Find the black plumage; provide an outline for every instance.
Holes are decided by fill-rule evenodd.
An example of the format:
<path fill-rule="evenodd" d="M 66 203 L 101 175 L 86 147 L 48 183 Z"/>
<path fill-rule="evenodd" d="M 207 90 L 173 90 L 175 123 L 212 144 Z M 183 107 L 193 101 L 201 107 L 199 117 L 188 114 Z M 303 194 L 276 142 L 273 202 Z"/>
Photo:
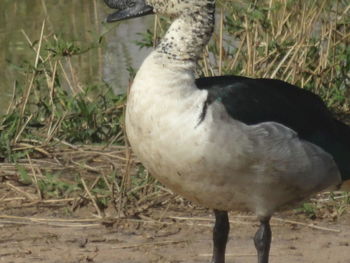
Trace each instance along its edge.
<path fill-rule="evenodd" d="M 272 79 L 255 79 L 238 76 L 221 76 L 217 77 L 212 77 L 200 78 L 196 80 L 196 84 L 199 89 L 208 89 L 208 97 L 203 107 L 203 111 L 199 121 L 204 120 L 207 109 L 213 101 L 220 101 L 225 107 L 231 117 L 244 123 L 250 125 L 271 121 L 279 123 L 295 131 L 301 139 L 306 140 L 317 145 L 327 152 L 332 155 L 341 173 L 343 181 L 350 179 L 350 127 L 341 122 L 335 118 L 320 97 L 309 91 L 290 84 L 280 80 Z"/>

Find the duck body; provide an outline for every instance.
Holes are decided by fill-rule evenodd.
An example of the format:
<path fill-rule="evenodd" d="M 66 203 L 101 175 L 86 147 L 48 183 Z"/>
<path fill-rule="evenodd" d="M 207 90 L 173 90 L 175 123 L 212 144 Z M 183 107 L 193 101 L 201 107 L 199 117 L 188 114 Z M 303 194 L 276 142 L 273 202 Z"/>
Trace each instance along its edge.
<path fill-rule="evenodd" d="M 131 87 L 126 110 L 126 130 L 132 149 L 147 169 L 161 182 L 172 190 L 188 199 L 214 210 L 215 216 L 215 224 L 213 234 L 213 254 L 212 263 L 225 263 L 225 251 L 229 231 L 228 210 L 247 210 L 255 212 L 261 224 L 254 238 L 258 256 L 258 263 L 268 263 L 271 235 L 269 221 L 274 211 L 292 205 L 317 192 L 350 178 L 350 127 L 336 120 L 318 96 L 280 80 L 260 79 L 232 76 L 225 76 L 195 79 L 196 64 L 213 31 L 215 16 L 215 0 L 104 0 L 109 6 L 120 10 L 108 16 L 107 21 L 111 22 L 141 16 L 152 12 L 176 18 L 158 46 L 144 61 L 137 74 Z"/>
<path fill-rule="evenodd" d="M 135 78 L 129 95 L 126 113 L 126 129 L 131 146 L 140 160 L 158 180 L 174 191 L 195 202 L 214 209 L 227 211 L 232 210 L 250 210 L 262 218 L 269 216 L 276 210 L 302 200 L 313 193 L 340 182 L 340 174 L 332 156 L 319 147 L 298 137 L 296 132 L 280 123 L 266 120 L 250 124 L 238 119 L 248 119 L 243 113 L 237 113 L 237 119 L 232 117 L 232 110 L 223 103 L 225 91 L 233 93 L 232 86 L 240 87 L 250 81 L 260 81 L 241 77 L 230 77 L 229 85 L 219 85 L 223 78 L 216 78 L 216 84 L 199 88 L 201 82 L 207 83 L 215 79 L 195 79 L 194 72 L 195 64 L 190 61 L 177 63 L 173 61 L 168 62 L 165 56 L 155 51 L 144 61 Z M 240 102 L 225 104 L 235 108 L 239 109 Z"/>

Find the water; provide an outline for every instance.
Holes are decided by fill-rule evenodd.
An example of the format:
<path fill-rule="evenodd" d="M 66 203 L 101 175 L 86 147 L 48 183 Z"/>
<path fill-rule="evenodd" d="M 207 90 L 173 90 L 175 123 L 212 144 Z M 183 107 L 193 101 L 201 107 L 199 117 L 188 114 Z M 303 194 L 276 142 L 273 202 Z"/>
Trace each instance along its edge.
<path fill-rule="evenodd" d="M 92 50 L 72 62 L 75 69 L 79 69 L 79 82 L 83 84 L 105 81 L 111 85 L 117 93 L 125 90 L 128 84 L 129 74 L 126 69 L 129 65 L 137 68 L 150 50 L 144 49 L 140 50 L 134 43 L 136 39 L 140 38 L 137 33 L 143 32 L 153 24 L 152 16 L 127 21 L 117 24 L 107 25 L 102 23 L 108 13 L 113 12 L 105 6 L 102 0 L 92 0 L 86 1 L 74 0 L 47 1 L 43 0 L 0 0 L 0 7 L 0 113 L 4 113 L 12 94 L 15 80 L 23 80 L 25 76 L 15 68 L 25 61 L 31 61 L 32 65 L 35 58 L 35 52 L 31 50 L 25 36 L 29 37 L 30 41 L 35 41 L 39 39 L 42 25 L 45 19 L 45 35 L 53 33 L 62 37 L 67 41 L 78 41 L 84 43 L 91 43 L 98 40 L 101 34 L 105 33 L 106 40 L 104 45 L 100 48 Z"/>

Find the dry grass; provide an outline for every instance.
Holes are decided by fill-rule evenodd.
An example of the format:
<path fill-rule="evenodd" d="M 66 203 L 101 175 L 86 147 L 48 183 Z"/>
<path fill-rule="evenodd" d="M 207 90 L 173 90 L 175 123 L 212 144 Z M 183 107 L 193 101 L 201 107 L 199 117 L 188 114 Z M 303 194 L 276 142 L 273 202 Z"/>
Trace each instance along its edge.
<path fill-rule="evenodd" d="M 166 201 L 172 198 L 172 193 L 155 182 L 135 159 L 125 139 L 124 127 L 122 123 L 125 105 L 125 96 L 116 96 L 103 107 L 99 102 L 93 102 L 93 98 L 102 96 L 102 102 L 109 100 L 110 94 L 106 93 L 98 94 L 88 93 L 77 84 L 77 76 L 71 62 L 71 57 L 79 55 L 80 49 L 68 43 L 63 43 L 54 35 L 45 35 L 45 20 L 42 25 L 39 41 L 32 41 L 24 31 L 22 33 L 35 53 L 35 60 L 32 66 L 27 72 L 27 78 L 24 88 L 15 87 L 12 101 L 5 115 L 0 121 L 1 140 L 0 167 L 0 211 L 4 213 L 13 209 L 27 207 L 66 207 L 71 213 L 82 207 L 91 205 L 93 213 L 99 218 L 106 217 L 106 208 L 112 208 L 113 214 L 120 218 L 137 214 L 150 207 Z M 81 133 L 96 128 L 101 129 L 97 139 L 89 136 L 81 137 Z M 62 88 L 61 83 L 65 83 L 68 90 Z M 77 119 L 81 120 L 76 127 Z M 69 134 L 63 131 L 68 129 Z"/>

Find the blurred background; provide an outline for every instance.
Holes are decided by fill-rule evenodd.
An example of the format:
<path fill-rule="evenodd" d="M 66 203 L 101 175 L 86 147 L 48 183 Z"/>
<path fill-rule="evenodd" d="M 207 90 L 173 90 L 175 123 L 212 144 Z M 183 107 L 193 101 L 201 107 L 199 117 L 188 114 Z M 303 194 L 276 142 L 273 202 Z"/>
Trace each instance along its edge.
<path fill-rule="evenodd" d="M 69 63 L 63 63 L 63 68 L 71 65 L 75 73 L 72 81 L 79 86 L 83 83 L 96 84 L 102 81 L 106 82 L 118 93 L 123 91 L 127 86 L 129 78 L 128 68 L 137 68 L 143 59 L 150 50 L 140 48 L 134 43 L 141 37 L 138 33 L 143 32 L 153 24 L 152 16 L 127 21 L 110 25 L 103 22 L 107 15 L 112 12 L 101 0 L 92 0 L 86 1 L 74 0 L 47 1 L 43 0 L 0 0 L 0 113 L 4 113 L 11 98 L 16 81 L 25 81 L 26 73 L 22 67 L 31 64 L 35 61 L 36 53 L 32 46 L 36 47 L 40 38 L 42 26 L 45 20 L 44 38 L 51 38 L 54 33 L 58 38 L 78 46 L 83 49 L 90 49 L 84 56 L 71 56 Z M 103 43 L 99 44 L 101 35 L 105 37 Z M 43 44 L 44 49 L 49 47 Z"/>

